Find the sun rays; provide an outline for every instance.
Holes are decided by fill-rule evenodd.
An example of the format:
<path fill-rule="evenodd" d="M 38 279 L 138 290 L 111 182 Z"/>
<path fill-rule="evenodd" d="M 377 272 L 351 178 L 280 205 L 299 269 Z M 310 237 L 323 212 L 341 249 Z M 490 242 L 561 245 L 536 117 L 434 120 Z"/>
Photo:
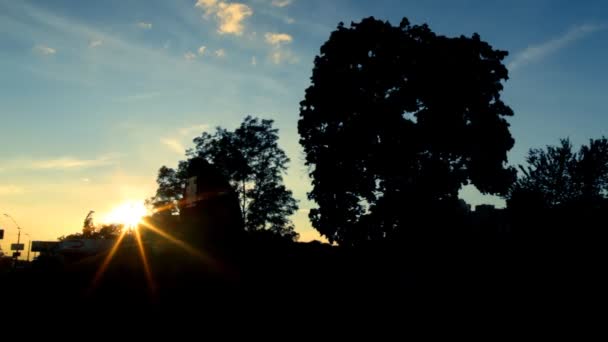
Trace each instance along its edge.
<path fill-rule="evenodd" d="M 156 291 L 156 286 L 153 279 L 150 267 L 144 246 L 141 237 L 140 231 L 137 228 L 134 233 L 135 235 L 142 264 L 143 265 L 147 283 L 149 290 L 153 295 Z"/>
<path fill-rule="evenodd" d="M 157 289 L 157 285 L 154 280 L 152 269 L 145 246 L 144 239 L 142 239 L 142 229 L 149 231 L 161 237 L 170 243 L 178 247 L 192 257 L 201 262 L 211 269 L 218 267 L 212 258 L 189 244 L 179 239 L 162 229 L 157 227 L 144 218 L 139 220 L 139 224 L 130 228 L 132 229 L 123 229 L 110 250 L 104 259 L 101 265 L 95 274 L 89 292 L 95 290 L 100 283 L 110 264 L 118 251 L 124 243 L 126 236 L 133 237 L 136 243 L 140 261 L 142 266 L 148 288 L 151 295 L 155 294 Z"/>
<path fill-rule="evenodd" d="M 99 282 L 99 281 L 105 272 L 116 252 L 120 246 L 126 234 L 126 230 L 122 230 L 120 234 L 110 251 L 105 258 L 100 267 L 96 273 L 93 279 L 93 289 Z"/>

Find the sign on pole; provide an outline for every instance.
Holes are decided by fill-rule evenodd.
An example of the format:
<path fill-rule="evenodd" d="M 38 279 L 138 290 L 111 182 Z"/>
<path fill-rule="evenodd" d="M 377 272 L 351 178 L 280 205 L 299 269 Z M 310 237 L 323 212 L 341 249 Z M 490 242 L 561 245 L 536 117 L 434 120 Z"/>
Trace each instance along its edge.
<path fill-rule="evenodd" d="M 20 243 L 18 244 L 14 243 L 12 244 L 11 245 L 11 250 L 16 251 L 20 251 L 24 250 L 24 244 Z"/>
<path fill-rule="evenodd" d="M 0 229 L 0 239 L 1 241 L 4 237 L 4 230 L 2 229 Z"/>

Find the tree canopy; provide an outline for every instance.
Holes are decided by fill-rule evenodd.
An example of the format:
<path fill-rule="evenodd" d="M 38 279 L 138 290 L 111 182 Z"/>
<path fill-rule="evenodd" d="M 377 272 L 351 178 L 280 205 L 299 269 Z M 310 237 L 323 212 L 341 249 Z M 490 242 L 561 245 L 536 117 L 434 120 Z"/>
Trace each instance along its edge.
<path fill-rule="evenodd" d="M 289 160 L 285 153 L 278 145 L 278 129 L 273 128 L 273 120 L 263 120 L 247 116 L 236 130 L 230 131 L 219 127 L 212 133 L 204 132 L 194 139 L 195 148 L 187 150 L 188 159 L 180 162 L 176 170 L 165 166 L 160 168 L 157 179 L 158 187 L 157 194 L 148 202 L 156 208 L 165 208 L 159 212 L 178 212 L 178 203 L 183 194 L 188 167 L 197 159 L 202 159 L 214 166 L 222 172 L 238 196 L 246 231 L 268 230 L 289 238 L 297 238 L 293 225 L 289 218 L 297 209 L 297 204 L 290 191 L 283 185 L 283 175 L 286 171 Z"/>
<path fill-rule="evenodd" d="M 371 17 L 346 27 L 341 23 L 322 47 L 314 62 L 311 83 L 300 106 L 299 132 L 314 185 L 308 197 L 319 205 L 309 213 L 314 227 L 331 241 L 350 244 L 368 240 L 384 239 L 412 222 L 419 209 L 457 202 L 458 192 L 462 185 L 473 184 L 483 193 L 504 194 L 514 179 L 515 170 L 507 166 L 507 153 L 514 144 L 506 118 L 514 113 L 501 99 L 502 82 L 508 79 L 508 72 L 502 61 L 508 53 L 494 49 L 476 34 L 451 38 L 435 34 L 427 25 L 411 25 L 405 17 L 397 27 Z"/>
<path fill-rule="evenodd" d="M 572 144 L 568 139 L 561 139 L 558 146 L 548 146 L 544 149 L 531 149 L 526 158 L 527 166 L 520 166 L 522 175 L 513 186 L 508 196 L 509 206 L 514 207 L 521 206 L 522 201 L 534 199 L 534 203 L 527 203 L 524 205 L 547 208 L 556 208 L 574 205 L 593 205 L 606 198 L 608 194 L 608 139 L 604 137 L 600 139 L 591 139 L 588 145 L 582 145 L 578 152 L 574 151 Z"/>

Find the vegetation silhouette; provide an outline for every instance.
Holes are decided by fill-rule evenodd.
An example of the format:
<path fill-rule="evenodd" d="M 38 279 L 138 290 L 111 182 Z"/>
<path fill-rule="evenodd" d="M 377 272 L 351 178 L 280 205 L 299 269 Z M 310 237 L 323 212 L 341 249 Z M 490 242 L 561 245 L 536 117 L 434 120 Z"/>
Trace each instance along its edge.
<path fill-rule="evenodd" d="M 519 239 L 529 241 L 552 241 L 561 245 L 566 242 L 571 250 L 576 239 L 583 239 L 579 243 L 583 242 L 589 246 L 602 235 L 601 222 L 605 222 L 608 217 L 608 139 L 603 137 L 599 139 L 591 139 L 588 145 L 582 145 L 578 152 L 573 150 L 572 143 L 567 139 L 561 139 L 558 146 L 548 146 L 544 149 L 531 149 L 526 159 L 527 166 L 520 166 L 522 175 L 513 185 L 506 197 L 511 218 L 518 234 L 524 235 Z"/>
<path fill-rule="evenodd" d="M 515 176 L 515 169 L 506 166 L 507 154 L 514 144 L 505 118 L 514 113 L 501 99 L 502 81 L 507 79 L 508 72 L 502 61 L 508 53 L 494 49 L 479 36 L 450 38 L 435 34 L 427 25 L 411 25 L 405 17 L 397 27 L 371 17 L 346 27 L 341 23 L 322 47 L 315 61 L 310 85 L 300 106 L 299 132 L 314 185 L 308 197 L 319 205 L 309 213 L 314 227 L 332 242 L 354 245 L 367 241 L 394 238 L 405 231 L 429 224 L 435 210 L 456 210 L 458 206 L 458 192 L 462 185 L 473 184 L 483 193 L 505 194 Z M 441 226 L 440 221 L 430 225 Z"/>
<path fill-rule="evenodd" d="M 231 323 L 267 320 L 276 325 L 276 319 L 303 313 L 321 324 L 334 325 L 337 317 L 355 316 L 365 321 L 427 316 L 441 310 L 453 320 L 463 315 L 463 308 L 486 314 L 524 308 L 563 309 L 580 301 L 593 302 L 595 293 L 604 288 L 600 273 L 608 207 L 608 139 L 592 139 L 577 152 L 566 138 L 557 146 L 531 150 L 518 178 L 515 168 L 506 165 L 508 152 L 514 144 L 506 118 L 514 113 L 499 97 L 508 73 L 502 62 L 507 52 L 495 50 L 478 36 L 450 38 L 434 34 L 427 25 L 411 25 L 405 17 L 398 27 L 369 17 L 347 28 L 341 23 L 316 58 L 311 83 L 300 106 L 299 130 L 314 188 L 308 196 L 319 206 L 309 214 L 314 227 L 332 243 L 299 243 L 290 218 L 298 205 L 282 182 L 289 160 L 278 145 L 278 133 L 272 121 L 248 117 L 234 132 L 219 128 L 194 139 L 195 146 L 177 168 L 160 167 L 157 193 L 147 202 L 156 212 L 130 233 L 118 225 L 96 226 L 91 211 L 83 223 L 83 232 L 59 239 L 106 239 L 115 242 L 111 250 L 56 267 L 41 267 L 22 272 L 0 272 L 0 283 L 6 293 L 27 294 L 26 304 L 57 310 L 84 307 L 101 315 L 110 312 L 160 319 L 165 326 L 170 319 L 193 315 L 199 323 L 218 319 Z M 473 184 L 483 193 L 498 194 L 505 197 L 508 207 L 478 206 L 473 211 L 457 194 L 464 184 Z M 16 296 L 4 304 L 17 306 L 24 296 Z"/>
<path fill-rule="evenodd" d="M 162 208 L 165 213 L 173 213 L 179 210 L 179 200 L 183 198 L 183 194 L 188 178 L 188 169 L 193 168 L 192 164 L 204 161 L 215 166 L 228 181 L 230 186 L 237 194 L 245 230 L 249 232 L 267 230 L 294 240 L 298 237 L 289 218 L 297 209 L 297 203 L 292 194 L 283 184 L 283 175 L 286 171 L 289 160 L 285 153 L 278 145 L 278 130 L 272 127 L 273 120 L 263 120 L 247 116 L 236 130 L 231 131 L 218 127 L 213 134 L 204 132 L 198 137 L 194 139 L 195 147 L 187 151 L 188 159 L 180 162 L 176 170 L 164 166 L 159 170 L 157 182 L 159 186 L 155 197 L 148 201 L 154 208 Z"/>
<path fill-rule="evenodd" d="M 608 192 L 608 139 L 603 137 L 599 139 L 591 139 L 588 145 L 583 145 L 578 152 L 573 151 L 573 147 L 569 139 L 562 139 L 559 146 L 547 146 L 545 150 L 539 149 L 531 149 L 526 159 L 527 167 L 519 166 L 523 176 L 514 184 L 509 193 L 510 206 L 518 206 L 518 198 L 529 196 L 537 199 L 538 203 L 534 204 L 535 209 L 548 208 L 561 208 L 574 205 L 580 205 L 588 207 L 592 207 L 602 202 Z M 527 194 L 523 197 L 521 193 Z"/>

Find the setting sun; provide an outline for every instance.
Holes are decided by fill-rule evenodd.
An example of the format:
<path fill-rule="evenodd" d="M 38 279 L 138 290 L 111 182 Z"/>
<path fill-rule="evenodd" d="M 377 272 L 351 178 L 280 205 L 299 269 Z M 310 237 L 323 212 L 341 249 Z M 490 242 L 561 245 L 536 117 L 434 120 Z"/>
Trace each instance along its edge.
<path fill-rule="evenodd" d="M 128 201 L 121 204 L 116 207 L 104 217 L 103 221 L 107 223 L 111 223 L 122 224 L 129 228 L 135 228 L 141 221 L 144 216 L 148 214 L 148 211 L 143 202 L 144 201 Z"/>

